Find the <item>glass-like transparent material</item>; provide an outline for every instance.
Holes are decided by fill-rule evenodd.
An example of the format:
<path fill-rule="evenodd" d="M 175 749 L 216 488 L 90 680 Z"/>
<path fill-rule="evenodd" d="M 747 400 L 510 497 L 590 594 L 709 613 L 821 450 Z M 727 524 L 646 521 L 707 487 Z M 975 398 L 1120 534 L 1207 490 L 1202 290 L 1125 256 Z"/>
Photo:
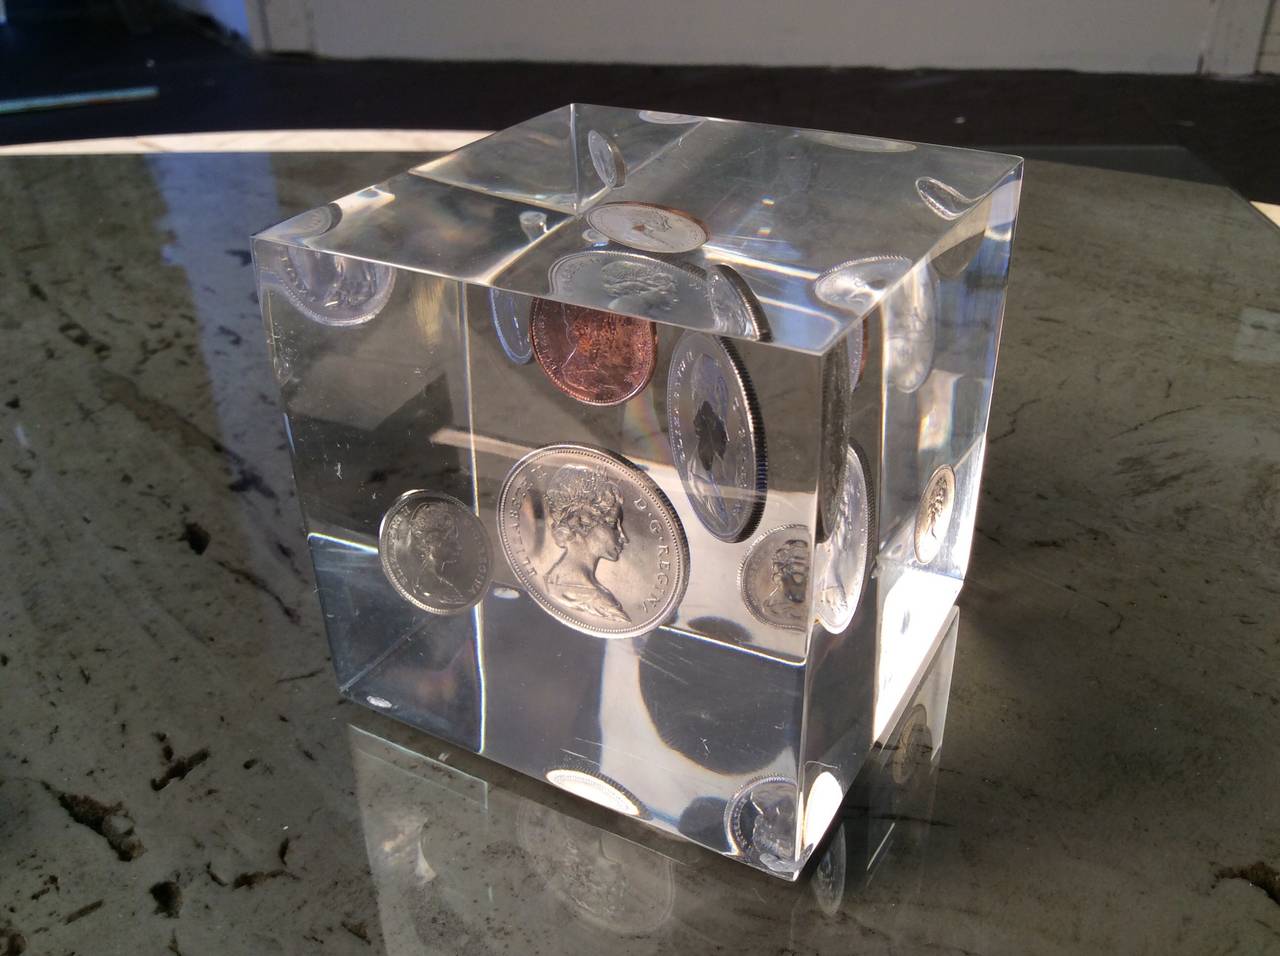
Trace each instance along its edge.
<path fill-rule="evenodd" d="M 343 694 L 507 765 L 780 876 L 794 879 L 871 749 L 901 717 L 953 605 L 968 563 L 1021 170 L 1018 158 L 848 135 L 580 105 L 548 113 L 266 231 L 253 244 L 261 298 L 336 675 Z"/>

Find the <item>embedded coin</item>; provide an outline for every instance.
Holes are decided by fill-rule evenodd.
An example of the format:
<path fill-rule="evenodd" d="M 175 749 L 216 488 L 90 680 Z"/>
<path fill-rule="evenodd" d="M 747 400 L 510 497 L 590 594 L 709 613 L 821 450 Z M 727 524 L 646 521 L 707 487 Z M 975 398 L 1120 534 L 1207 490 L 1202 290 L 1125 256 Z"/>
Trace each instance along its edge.
<path fill-rule="evenodd" d="M 797 787 L 795 781 L 782 775 L 770 775 L 751 781 L 727 804 L 725 812 L 725 830 L 731 846 L 736 853 L 757 860 L 771 871 L 782 872 L 794 869 L 797 804 Z"/>
<path fill-rule="evenodd" d="M 298 246 L 274 245 L 266 255 L 263 267 L 277 277 L 286 296 L 295 307 L 313 321 L 330 326 L 353 326 L 372 320 L 385 306 L 394 288 L 395 270 L 384 264 L 317 251 Z"/>
<path fill-rule="evenodd" d="M 444 615 L 461 613 L 480 601 L 488 586 L 491 562 L 488 537 L 479 519 L 461 501 L 442 493 L 415 489 L 401 495 L 384 514 L 379 531 L 379 556 L 384 573 L 397 592 L 406 600 L 425 611 Z"/>
<path fill-rule="evenodd" d="M 935 325 L 937 306 L 933 280 L 925 270 L 919 270 L 888 297 L 882 307 L 885 329 L 885 374 L 889 383 L 902 392 L 913 393 L 926 382 L 933 368 L 936 345 Z"/>
<path fill-rule="evenodd" d="M 493 325 L 503 351 L 514 364 L 526 364 L 532 360 L 533 352 L 528 319 L 528 298 L 504 290 L 490 288 L 489 296 Z"/>
<path fill-rule="evenodd" d="M 832 529 L 825 544 L 819 547 L 827 561 L 815 591 L 815 603 L 818 620 L 826 630 L 834 634 L 842 633 L 854 617 L 863 589 L 869 561 L 871 503 L 867 476 L 862 458 L 852 445 L 846 447 L 843 488 L 837 496 L 838 505 L 834 512 Z"/>
<path fill-rule="evenodd" d="M 811 555 L 807 529 L 802 525 L 788 525 L 771 530 L 756 539 L 740 569 L 739 578 L 741 596 L 752 615 L 764 623 L 787 629 L 806 630 L 809 618 L 808 605 Z"/>
<path fill-rule="evenodd" d="M 956 479 L 953 469 L 947 464 L 936 470 L 930 478 L 922 495 L 916 516 L 914 542 L 917 559 L 923 564 L 928 564 L 936 558 L 947 535 L 954 507 Z"/>
<path fill-rule="evenodd" d="M 882 255 L 848 261 L 829 269 L 814 281 L 814 295 L 825 304 L 860 316 L 870 310 L 900 278 L 911 269 L 911 261 L 904 256 Z"/>
<path fill-rule="evenodd" d="M 654 373 L 657 357 L 657 332 L 652 323 L 646 320 L 545 299 L 536 299 L 533 304 L 530 321 L 532 349 L 541 366 L 556 387 L 579 401 L 594 405 L 614 405 L 627 401 L 645 388 Z"/>
<path fill-rule="evenodd" d="M 739 273 L 730 266 L 719 264 L 709 268 L 707 276 L 707 292 L 709 305 L 717 333 L 757 340 L 769 339 L 768 327 L 763 308 L 749 286 Z"/>
<path fill-rule="evenodd" d="M 606 306 L 608 310 L 642 316 L 658 317 L 675 311 L 687 313 L 685 306 L 703 302 L 705 293 L 702 272 L 694 268 L 656 259 L 640 253 L 611 250 L 590 249 L 568 254 L 556 260 L 548 272 L 553 294 L 573 300 Z"/>
<path fill-rule="evenodd" d="M 612 240 L 641 251 L 668 254 L 688 252 L 703 245 L 708 239 L 708 232 L 696 219 L 682 212 L 649 203 L 629 201 L 602 204 L 591 209 L 586 215 L 587 223 Z"/>
<path fill-rule="evenodd" d="M 597 174 L 607 187 L 619 187 L 625 182 L 625 163 L 620 149 L 612 139 L 593 129 L 587 133 L 588 151 L 593 166 Z"/>
<path fill-rule="evenodd" d="M 844 483 L 846 456 L 849 440 L 849 411 L 852 391 L 851 374 L 847 353 L 836 351 L 824 358 L 821 381 L 821 445 L 818 480 L 818 532 L 820 541 L 831 535 Z"/>
<path fill-rule="evenodd" d="M 689 551 L 678 516 L 656 484 L 626 460 L 605 451 L 581 445 L 559 444 L 536 449 L 517 462 L 505 479 L 498 498 L 498 530 L 501 547 L 519 583 L 548 614 L 576 630 L 601 638 L 632 637 L 649 632 L 670 618 L 683 596 L 688 581 Z"/>
<path fill-rule="evenodd" d="M 650 123 L 666 125 L 682 125 L 700 122 L 702 118 L 694 115 L 670 112 L 650 110 L 640 110 L 637 116 Z"/>
<path fill-rule="evenodd" d="M 760 515 L 766 494 L 767 476 L 763 432 L 750 383 L 737 356 L 726 341 L 701 333 L 687 331 L 675 345 L 670 363 L 667 387 L 668 434 L 674 463 L 690 503 L 704 527 L 722 541 L 740 541 L 751 533 Z"/>

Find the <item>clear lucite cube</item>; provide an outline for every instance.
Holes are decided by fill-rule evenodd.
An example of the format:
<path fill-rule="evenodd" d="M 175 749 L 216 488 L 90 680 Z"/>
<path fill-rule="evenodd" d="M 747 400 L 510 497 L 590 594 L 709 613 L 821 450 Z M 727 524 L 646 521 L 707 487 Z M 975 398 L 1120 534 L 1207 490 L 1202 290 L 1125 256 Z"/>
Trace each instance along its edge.
<path fill-rule="evenodd" d="M 545 114 L 263 232 L 253 243 L 262 308 L 287 420 L 296 477 L 339 687 L 345 695 L 555 785 L 783 877 L 795 879 L 863 762 L 901 716 L 941 635 L 968 565 L 1021 172 L 1019 158 L 858 136 L 576 104 Z"/>

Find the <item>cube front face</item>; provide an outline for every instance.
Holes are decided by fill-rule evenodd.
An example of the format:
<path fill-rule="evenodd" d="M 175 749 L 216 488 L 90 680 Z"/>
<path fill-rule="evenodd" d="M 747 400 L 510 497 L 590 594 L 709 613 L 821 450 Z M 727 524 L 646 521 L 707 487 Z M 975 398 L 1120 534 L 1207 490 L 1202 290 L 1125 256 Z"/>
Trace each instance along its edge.
<path fill-rule="evenodd" d="M 550 113 L 271 229 L 254 240 L 260 293 L 336 675 L 343 694 L 537 777 L 788 879 L 798 873 L 868 753 L 898 719 L 939 639 L 967 567 L 1021 167 L 1017 159 L 860 137 L 578 105 Z"/>

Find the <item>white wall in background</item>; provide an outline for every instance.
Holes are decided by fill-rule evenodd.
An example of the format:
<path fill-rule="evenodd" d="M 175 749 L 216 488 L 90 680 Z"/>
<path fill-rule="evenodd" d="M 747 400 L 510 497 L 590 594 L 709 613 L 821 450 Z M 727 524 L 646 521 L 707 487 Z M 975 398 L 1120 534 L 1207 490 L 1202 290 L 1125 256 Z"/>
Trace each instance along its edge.
<path fill-rule="evenodd" d="M 1095 71 L 1248 73 L 1254 69 L 1270 0 L 809 0 L 364 0 L 245 0 L 255 45 L 266 50 L 311 52 L 322 56 L 481 60 L 585 61 L 591 62 L 981 68 L 1056 68 Z"/>
<path fill-rule="evenodd" d="M 201 0 L 173 0 L 177 6 L 189 11 L 207 16 L 238 36 L 248 39 L 250 35 L 249 17 L 257 8 L 257 0 Z"/>
<path fill-rule="evenodd" d="M 1269 24 L 1265 31 L 1257 66 L 1259 72 L 1274 73 L 1280 73 L 1280 0 L 1273 0 Z"/>

